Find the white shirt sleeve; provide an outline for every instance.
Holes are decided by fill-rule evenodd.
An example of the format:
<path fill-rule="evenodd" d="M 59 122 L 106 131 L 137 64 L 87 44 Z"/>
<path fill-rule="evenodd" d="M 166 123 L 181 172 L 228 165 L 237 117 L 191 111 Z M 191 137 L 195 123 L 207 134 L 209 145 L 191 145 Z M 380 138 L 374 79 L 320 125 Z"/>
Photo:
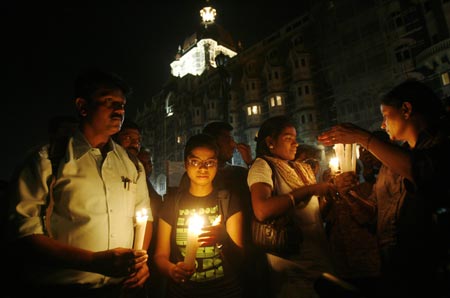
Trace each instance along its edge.
<path fill-rule="evenodd" d="M 247 179 L 248 186 L 251 188 L 252 185 L 259 182 L 265 183 L 271 186 L 272 190 L 273 189 L 273 185 L 272 172 L 271 168 L 268 163 L 264 160 L 260 158 L 256 158 L 256 159 L 249 170 L 248 176 Z"/>

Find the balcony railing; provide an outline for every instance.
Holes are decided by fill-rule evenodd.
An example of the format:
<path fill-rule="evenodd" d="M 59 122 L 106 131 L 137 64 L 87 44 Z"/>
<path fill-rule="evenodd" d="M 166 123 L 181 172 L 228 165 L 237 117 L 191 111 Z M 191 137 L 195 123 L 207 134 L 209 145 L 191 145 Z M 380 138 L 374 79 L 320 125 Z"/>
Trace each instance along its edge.
<path fill-rule="evenodd" d="M 450 39 L 446 39 L 430 47 L 429 47 L 417 55 L 416 61 L 419 63 L 424 61 L 436 54 L 444 51 L 450 49 Z"/>

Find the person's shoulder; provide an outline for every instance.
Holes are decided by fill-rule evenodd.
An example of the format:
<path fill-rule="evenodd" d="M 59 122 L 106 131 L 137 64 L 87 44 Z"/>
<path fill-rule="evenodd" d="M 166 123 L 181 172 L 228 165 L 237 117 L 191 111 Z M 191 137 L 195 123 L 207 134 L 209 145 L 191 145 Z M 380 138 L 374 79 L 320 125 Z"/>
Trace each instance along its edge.
<path fill-rule="evenodd" d="M 263 169 L 270 168 L 268 161 L 263 158 L 259 157 L 257 157 L 254 161 L 250 169 L 250 171 L 254 169 Z"/>
<path fill-rule="evenodd" d="M 128 154 L 125 148 L 118 143 L 116 142 L 112 139 L 111 138 L 111 143 L 113 147 L 113 150 L 117 152 L 118 154 L 123 155 L 128 155 Z"/>

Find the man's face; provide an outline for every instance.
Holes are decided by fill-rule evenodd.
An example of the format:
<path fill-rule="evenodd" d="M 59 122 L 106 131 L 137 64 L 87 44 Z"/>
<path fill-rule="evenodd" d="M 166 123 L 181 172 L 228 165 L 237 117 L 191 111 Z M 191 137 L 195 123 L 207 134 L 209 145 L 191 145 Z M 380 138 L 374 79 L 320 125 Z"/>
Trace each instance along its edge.
<path fill-rule="evenodd" d="M 91 102 L 88 102 L 80 107 L 81 110 L 85 110 L 86 115 L 85 119 L 86 122 L 96 133 L 110 136 L 116 133 L 120 130 L 125 114 L 125 110 L 124 110 L 126 102 L 125 96 L 121 90 L 99 89 L 93 97 Z"/>
<path fill-rule="evenodd" d="M 219 147 L 219 155 L 218 160 L 222 163 L 229 161 L 230 161 L 233 156 L 234 151 L 236 147 L 236 143 L 233 138 L 230 131 L 224 130 L 223 130 L 220 135 L 216 138 L 217 144 Z"/>
<path fill-rule="evenodd" d="M 137 129 L 131 128 L 123 128 L 119 133 L 117 137 L 118 141 L 118 143 L 128 151 L 134 155 L 137 156 L 140 150 L 141 144 L 141 137 L 140 133 Z"/>

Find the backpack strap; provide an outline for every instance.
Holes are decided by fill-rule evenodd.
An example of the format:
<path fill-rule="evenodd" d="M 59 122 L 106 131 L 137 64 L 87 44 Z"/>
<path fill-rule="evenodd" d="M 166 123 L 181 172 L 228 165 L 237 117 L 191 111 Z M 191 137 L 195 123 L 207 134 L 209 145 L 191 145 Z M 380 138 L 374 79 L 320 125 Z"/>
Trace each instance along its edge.
<path fill-rule="evenodd" d="M 69 141 L 69 136 L 64 136 L 58 138 L 54 140 L 49 144 L 48 151 L 48 159 L 50 160 L 51 164 L 52 171 L 51 175 L 47 181 L 48 189 L 47 199 L 46 200 L 45 205 L 41 210 L 41 215 L 43 219 L 44 226 L 44 232 L 51 238 L 50 219 L 54 205 L 54 201 L 53 190 L 56 183 L 56 178 L 58 171 L 60 162 L 65 155 Z"/>
<path fill-rule="evenodd" d="M 219 210 L 223 217 L 223 222 L 225 222 L 227 218 L 228 214 L 228 210 L 230 198 L 230 193 L 228 190 L 224 189 L 218 191 L 218 200 Z"/>

